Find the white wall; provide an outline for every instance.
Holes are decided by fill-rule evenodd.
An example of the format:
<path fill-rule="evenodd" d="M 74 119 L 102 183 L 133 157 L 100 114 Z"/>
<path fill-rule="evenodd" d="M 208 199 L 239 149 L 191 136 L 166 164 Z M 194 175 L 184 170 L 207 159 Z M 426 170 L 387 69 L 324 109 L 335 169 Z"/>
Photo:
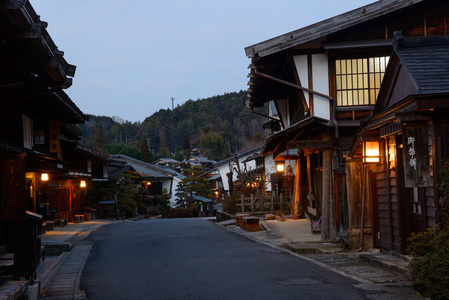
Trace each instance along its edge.
<path fill-rule="evenodd" d="M 322 94 L 329 95 L 329 75 L 328 58 L 326 54 L 314 54 L 312 57 L 312 76 L 313 90 Z M 309 83 L 308 68 L 307 55 L 298 55 L 293 57 L 301 85 L 306 88 L 310 88 Z M 314 110 L 314 115 L 321 118 L 328 120 L 330 119 L 330 102 L 328 99 L 315 95 L 313 96 Z M 309 93 L 303 92 L 308 106 L 310 105 L 309 100 Z"/>
<path fill-rule="evenodd" d="M 171 185 L 171 183 L 172 179 L 167 179 L 162 182 L 162 189 L 164 189 L 164 188 L 169 192 L 171 196 L 170 201 L 170 205 L 171 207 L 175 207 L 176 205 L 176 198 L 175 193 L 177 186 L 180 181 L 177 177 L 173 178 L 173 185 Z M 170 189 L 171 186 L 171 191 Z"/>
<path fill-rule="evenodd" d="M 290 120 L 289 107 L 287 99 L 277 99 L 279 100 L 275 100 L 277 105 L 278 113 L 279 118 L 283 121 L 286 128 L 290 126 Z"/>
<path fill-rule="evenodd" d="M 229 163 L 218 168 L 218 170 L 221 176 L 224 190 L 229 191 L 229 189 L 228 178 L 226 174 L 230 172 L 230 170 Z M 234 182 L 238 180 L 237 176 L 237 172 L 233 169 L 236 168 L 236 161 L 234 160 L 230 162 L 232 171 L 233 171 L 233 179 L 232 177 L 233 182 Z M 246 163 L 247 169 L 246 168 L 247 171 L 254 170 L 256 167 L 255 159 L 251 161 Z M 245 157 L 239 158 L 239 163 L 242 173 L 244 170 L 244 165 L 242 162 L 249 156 L 243 156 Z"/>
<path fill-rule="evenodd" d="M 329 95 L 329 77 L 328 60 L 327 55 L 323 54 L 312 54 L 312 59 L 313 89 L 325 95 Z M 316 95 L 314 95 L 314 115 L 321 118 L 328 120 L 330 119 L 330 100 Z"/>
<path fill-rule="evenodd" d="M 274 154 L 270 153 L 264 156 L 265 169 L 266 183 L 266 191 L 271 191 L 272 189 L 270 177 L 271 174 L 276 172 L 276 165 L 273 159 L 273 155 Z"/>

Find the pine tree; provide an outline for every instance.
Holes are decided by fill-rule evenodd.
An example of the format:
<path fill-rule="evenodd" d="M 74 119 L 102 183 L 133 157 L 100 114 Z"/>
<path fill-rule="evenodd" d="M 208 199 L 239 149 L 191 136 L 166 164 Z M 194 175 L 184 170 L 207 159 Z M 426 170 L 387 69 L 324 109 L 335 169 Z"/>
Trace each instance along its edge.
<path fill-rule="evenodd" d="M 150 153 L 147 140 L 146 138 L 143 138 L 141 142 L 140 147 L 139 147 L 141 152 L 142 158 L 142 160 L 146 162 L 150 162 Z"/>
<path fill-rule="evenodd" d="M 190 138 L 188 133 L 186 133 L 184 137 L 183 146 L 183 150 L 185 158 L 186 157 L 188 157 L 190 153 Z"/>
<path fill-rule="evenodd" d="M 177 202 L 178 206 L 190 208 L 190 207 L 195 201 L 193 197 L 195 195 L 205 197 L 209 196 L 210 190 L 208 180 L 200 176 L 203 172 L 202 167 L 196 167 L 188 165 L 188 167 L 183 170 L 183 174 L 187 175 L 177 186 L 175 194 L 177 198 Z"/>
<path fill-rule="evenodd" d="M 93 144 L 94 149 L 101 151 L 103 151 L 105 147 L 106 143 L 103 132 L 103 128 L 102 125 L 100 125 L 96 128 L 95 132 L 94 145 Z"/>

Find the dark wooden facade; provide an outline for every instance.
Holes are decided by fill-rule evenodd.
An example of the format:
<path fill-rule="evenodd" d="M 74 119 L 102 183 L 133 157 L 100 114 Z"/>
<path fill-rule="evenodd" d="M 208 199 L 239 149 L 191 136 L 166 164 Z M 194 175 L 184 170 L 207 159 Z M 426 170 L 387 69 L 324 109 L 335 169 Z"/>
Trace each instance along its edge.
<path fill-rule="evenodd" d="M 302 177 L 295 180 L 295 201 L 305 208 L 313 222 L 321 222 L 322 239 L 340 237 L 348 241 L 352 249 L 367 248 L 380 245 L 377 236 L 378 228 L 383 226 L 401 212 L 397 202 L 386 204 L 385 197 L 402 199 L 398 188 L 392 187 L 388 190 L 385 186 L 386 182 L 400 184 L 397 161 L 386 166 L 384 172 L 377 172 L 374 165 L 362 165 L 361 148 L 352 148 L 361 121 L 374 115 L 377 98 L 392 51 L 393 32 L 402 31 L 405 38 L 435 36 L 444 36 L 448 33 L 449 3 L 435 0 L 406 1 L 382 0 L 349 12 L 245 48 L 246 54 L 251 60 L 248 87 L 249 95 L 248 107 L 252 109 L 263 105 L 274 99 L 282 129 L 266 140 L 262 154 L 272 153 L 275 160 L 284 160 L 285 153 L 290 150 L 297 150 L 296 176 Z M 405 82 L 393 91 L 398 99 L 409 90 L 411 82 Z M 435 194 L 428 189 L 418 191 L 431 203 Z M 430 215 L 434 208 L 429 204 L 425 210 Z M 388 213 L 376 214 L 392 205 Z M 399 226 L 393 227 L 392 234 L 400 230 Z M 389 148 L 400 147 L 399 142 L 397 147 L 390 143 Z M 349 153 L 354 156 L 347 161 Z"/>
<path fill-rule="evenodd" d="M 80 173 L 91 179 L 91 175 L 86 160 L 99 160 L 85 154 L 71 157 L 80 137 L 80 132 L 74 125 L 86 121 L 85 116 L 63 90 L 71 86 L 76 67 L 67 63 L 46 29 L 47 23 L 42 21 L 28 0 L 11 1 L 0 0 L 0 35 L 2 42 L 0 46 L 0 210 L 0 246 L 6 247 L 8 252 L 14 253 L 14 264 L 13 275 L 15 279 L 22 277 L 33 279 L 39 260 L 41 225 L 42 219 L 50 217 L 47 210 L 40 210 L 41 204 L 57 201 L 59 206 L 51 204 L 56 213 L 77 210 L 79 206 L 84 205 L 80 200 L 82 192 L 77 191 L 75 187 L 79 187 Z M 48 181 L 44 181 L 41 177 L 43 173 L 50 175 Z M 83 166 L 78 166 L 79 161 L 83 161 Z M 104 163 L 101 158 L 98 163 Z"/>
<path fill-rule="evenodd" d="M 395 50 L 380 93 L 374 115 L 363 122 L 361 137 L 376 134 L 381 146 L 380 163 L 376 165 L 370 186 L 374 192 L 371 196 L 376 215 L 372 222 L 375 232 L 374 244 L 384 250 L 390 250 L 400 253 L 405 253 L 407 246 L 407 240 L 413 232 L 425 231 L 427 227 L 434 226 L 438 221 L 437 205 L 441 196 L 437 184 L 442 181 L 440 171 L 443 161 L 449 157 L 447 130 L 449 126 L 449 95 L 447 70 L 449 66 L 449 37 L 436 37 L 405 39 L 398 33 L 394 46 Z"/>

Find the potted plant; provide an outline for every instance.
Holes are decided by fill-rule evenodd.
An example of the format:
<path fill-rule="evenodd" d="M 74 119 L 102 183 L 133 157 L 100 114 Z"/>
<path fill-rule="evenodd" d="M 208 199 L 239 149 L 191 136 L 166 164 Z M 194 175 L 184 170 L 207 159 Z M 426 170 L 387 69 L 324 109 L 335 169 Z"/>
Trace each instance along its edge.
<path fill-rule="evenodd" d="M 295 205 L 293 203 L 289 203 L 288 206 L 290 207 L 291 217 L 293 219 L 300 219 L 302 214 L 301 208 L 300 206 L 298 210 L 295 209 Z"/>
<path fill-rule="evenodd" d="M 284 212 L 282 209 L 278 209 L 276 212 L 276 215 L 279 221 L 285 221 L 285 217 Z"/>

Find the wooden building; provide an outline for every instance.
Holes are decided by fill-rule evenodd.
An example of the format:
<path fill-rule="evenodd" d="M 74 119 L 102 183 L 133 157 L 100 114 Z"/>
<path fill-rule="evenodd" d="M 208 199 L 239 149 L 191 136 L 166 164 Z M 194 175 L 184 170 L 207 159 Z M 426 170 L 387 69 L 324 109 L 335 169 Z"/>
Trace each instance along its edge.
<path fill-rule="evenodd" d="M 110 176 L 117 176 L 127 171 L 126 166 L 129 166 L 140 175 L 142 188 L 146 191 L 149 196 L 156 197 L 162 197 L 164 188 L 170 196 L 170 204 L 172 207 L 176 206 L 176 199 L 175 192 L 178 185 L 185 176 L 167 167 L 138 160 L 139 159 L 132 158 L 122 154 L 112 155 L 113 160 L 125 164 L 121 166 L 110 167 L 109 172 Z"/>
<path fill-rule="evenodd" d="M 86 117 L 63 90 L 71 86 L 76 67 L 67 62 L 47 31 L 47 23 L 40 20 L 29 1 L 22 0 L 14 1 L 1 0 L 0 5 L 0 82 L 0 240 L 0 247 L 14 254 L 13 278 L 27 277 L 32 280 L 39 262 L 40 240 L 40 223 L 45 216 L 37 213 L 41 203 L 51 201 L 53 196 L 49 191 L 52 184 L 57 188 L 64 186 L 71 187 L 63 197 L 71 200 L 70 205 L 75 205 L 80 187 L 80 176 L 73 173 L 78 159 L 70 160 L 70 152 L 74 150 L 80 137 L 80 132 L 74 125 L 85 122 Z M 88 173 L 86 164 L 83 172 Z M 70 207 L 63 210 L 70 211 Z"/>
<path fill-rule="evenodd" d="M 448 32 L 448 22 L 449 2 L 433 0 L 381 0 L 343 14 L 245 48 L 246 54 L 251 60 L 248 85 L 249 99 L 247 104 L 250 109 L 263 106 L 274 99 L 281 129 L 267 139 L 262 150 L 262 155 L 273 155 L 273 159 L 280 163 L 295 159 L 294 205 L 302 207 L 315 227 L 321 228 L 322 240 L 338 237 L 347 241 L 353 249 L 373 247 L 372 226 L 373 210 L 362 179 L 363 168 L 356 164 L 346 164 L 346 158 L 350 151 L 362 120 L 373 115 L 377 97 L 392 51 L 393 32 L 401 30 L 405 37 L 445 36 Z"/>
<path fill-rule="evenodd" d="M 408 239 L 412 232 L 424 231 L 428 226 L 434 226 L 438 221 L 437 206 L 442 196 L 437 184 L 442 182 L 440 172 L 443 162 L 449 155 L 449 142 L 447 134 L 449 127 L 449 36 L 404 39 L 401 33 L 397 31 L 393 45 L 394 51 L 372 116 L 363 121 L 348 164 L 354 164 L 363 169 L 361 156 L 364 143 L 371 143 L 380 149 L 378 159 L 374 159 L 365 175 L 366 186 L 369 191 L 366 195 L 373 208 L 372 226 L 374 231 L 373 244 L 383 250 L 390 250 L 400 253 L 405 253 Z"/>

